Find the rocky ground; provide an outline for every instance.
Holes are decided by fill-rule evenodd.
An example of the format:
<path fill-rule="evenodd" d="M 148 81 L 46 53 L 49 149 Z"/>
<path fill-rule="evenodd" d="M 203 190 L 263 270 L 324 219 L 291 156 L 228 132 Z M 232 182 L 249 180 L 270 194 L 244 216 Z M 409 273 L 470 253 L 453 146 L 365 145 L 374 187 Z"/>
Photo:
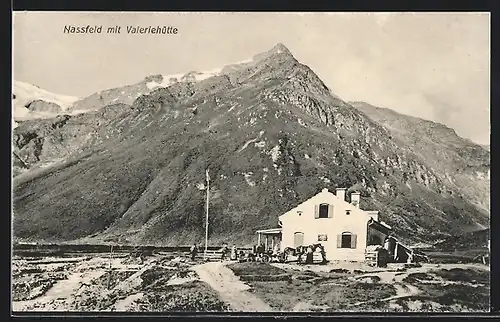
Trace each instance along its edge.
<path fill-rule="evenodd" d="M 199 281 L 197 274 L 189 269 L 194 263 L 183 256 L 155 256 L 144 258 L 121 255 L 110 257 L 104 255 L 92 257 L 28 259 L 14 258 L 13 263 L 13 311 L 175 311 L 225 311 L 227 307 L 218 297 L 216 292 L 204 283 Z"/>
<path fill-rule="evenodd" d="M 333 263 L 328 265 L 305 265 L 301 266 L 286 264 L 260 265 L 261 276 L 260 280 L 254 277 L 249 284 L 253 293 L 271 306 L 274 311 L 282 311 L 367 312 L 489 312 L 490 267 L 478 264 L 425 264 L 414 267 L 392 266 L 384 269 L 372 268 L 356 263 Z M 231 266 L 235 273 L 244 277 L 245 271 L 256 270 L 245 263 Z M 289 277 L 275 280 L 265 275 L 283 275 L 288 273 Z M 255 266 L 252 262 L 250 266 Z"/>
<path fill-rule="evenodd" d="M 127 254 L 98 254 L 78 257 L 13 258 L 12 311 L 92 311 L 205 312 L 237 311 L 244 312 L 322 311 L 326 312 L 375 311 L 410 312 L 414 311 L 437 312 L 480 312 L 489 310 L 490 267 L 478 264 L 425 264 L 412 267 L 392 266 L 383 269 L 370 267 L 357 263 L 336 262 L 325 265 L 312 265 L 218 262 L 192 262 L 181 254 L 157 255 L 144 258 L 131 256 Z"/>

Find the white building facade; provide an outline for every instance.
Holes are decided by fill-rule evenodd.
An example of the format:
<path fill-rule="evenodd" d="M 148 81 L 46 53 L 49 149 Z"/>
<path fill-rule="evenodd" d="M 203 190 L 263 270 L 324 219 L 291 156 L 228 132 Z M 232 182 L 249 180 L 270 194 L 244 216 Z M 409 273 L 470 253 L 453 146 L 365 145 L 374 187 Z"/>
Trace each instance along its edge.
<path fill-rule="evenodd" d="M 281 240 L 280 247 L 282 251 L 287 247 L 295 248 L 302 245 L 308 245 L 321 243 L 325 248 L 327 260 L 363 261 L 365 257 L 365 250 L 367 245 L 372 244 L 382 245 L 391 228 L 384 223 L 378 221 L 378 211 L 368 211 L 360 209 L 360 194 L 355 192 L 351 193 L 351 202 L 346 202 L 346 190 L 338 188 L 334 194 L 326 189 L 297 206 L 279 217 L 279 221 L 281 225 Z"/>

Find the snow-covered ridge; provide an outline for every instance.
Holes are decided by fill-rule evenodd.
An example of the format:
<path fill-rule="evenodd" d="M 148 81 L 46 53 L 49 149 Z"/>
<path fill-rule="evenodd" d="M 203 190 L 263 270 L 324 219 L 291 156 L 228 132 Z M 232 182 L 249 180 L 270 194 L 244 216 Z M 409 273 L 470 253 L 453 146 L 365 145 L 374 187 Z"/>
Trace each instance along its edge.
<path fill-rule="evenodd" d="M 96 109 L 83 109 L 73 110 L 74 103 L 81 99 L 78 97 L 53 93 L 28 83 L 13 80 L 13 93 L 15 96 L 12 101 L 13 123 L 13 128 L 17 127 L 17 121 L 48 118 L 54 117 L 60 114 L 69 114 L 73 115 L 83 113 L 87 113 Z M 136 93 L 136 97 L 160 87 L 167 87 L 177 82 L 195 82 L 202 81 L 211 77 L 221 75 L 224 67 L 237 67 L 240 65 L 252 62 L 254 59 L 249 59 L 240 61 L 218 68 L 199 72 L 194 70 L 190 72 L 165 75 L 146 82 L 147 91 Z M 57 104 L 60 108 L 59 112 L 51 111 L 34 111 L 25 107 L 35 100 L 42 100 L 48 103 L 52 103 Z M 119 101 L 118 96 L 112 101 Z"/>
<path fill-rule="evenodd" d="M 24 106 L 34 100 L 43 100 L 47 102 L 51 102 L 56 104 L 60 106 L 64 110 L 68 109 L 73 103 L 79 99 L 78 97 L 59 94 L 53 93 L 30 84 L 19 81 L 13 81 L 13 92 L 16 96 L 15 100 L 16 104 Z"/>
<path fill-rule="evenodd" d="M 32 102 L 38 100 L 42 100 L 49 103 L 57 104 L 63 112 L 69 109 L 79 98 L 77 97 L 53 93 L 33 85 L 23 82 L 14 80 L 12 90 L 13 94 L 12 103 L 12 114 L 13 118 L 12 123 L 13 128 L 17 127 L 18 123 L 14 120 L 26 120 L 40 118 L 47 118 L 56 116 L 61 113 L 51 112 L 42 112 L 30 111 L 26 106 Z"/>
<path fill-rule="evenodd" d="M 214 76 L 220 76 L 224 67 L 214 68 L 215 69 L 200 72 L 196 71 L 192 71 L 187 73 L 182 73 L 166 75 L 161 75 L 163 79 L 161 82 L 151 81 L 146 83 L 146 86 L 151 90 L 160 87 L 167 87 L 177 82 L 196 82 L 204 80 Z M 229 65 L 231 66 L 252 62 L 252 58 L 247 60 L 240 61 Z"/>

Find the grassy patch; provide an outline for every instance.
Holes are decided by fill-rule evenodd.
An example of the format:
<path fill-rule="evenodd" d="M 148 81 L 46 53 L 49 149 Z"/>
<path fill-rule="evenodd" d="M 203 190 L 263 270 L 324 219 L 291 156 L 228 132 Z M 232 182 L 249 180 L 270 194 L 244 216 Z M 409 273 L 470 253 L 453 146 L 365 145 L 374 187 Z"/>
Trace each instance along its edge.
<path fill-rule="evenodd" d="M 446 280 L 458 282 L 465 282 L 486 284 L 490 284 L 490 272 L 485 270 L 473 269 L 451 268 L 453 269 L 443 269 L 435 272 L 436 275 L 441 277 Z"/>
<path fill-rule="evenodd" d="M 162 292 L 148 292 L 142 299 L 138 301 L 142 311 L 167 312 L 200 312 L 229 311 L 227 305 L 221 301 L 213 290 L 203 282 L 196 281 L 180 285 L 166 286 Z"/>
<path fill-rule="evenodd" d="M 246 262 L 242 263 L 235 263 L 227 266 L 234 272 L 234 274 L 238 276 L 247 275 L 262 275 L 260 276 L 267 275 L 285 275 L 287 272 L 284 270 L 273 266 L 267 263 L 259 262 Z"/>
<path fill-rule="evenodd" d="M 412 307 L 412 303 L 420 302 L 422 306 L 418 310 L 450 312 L 469 311 L 481 312 L 489 310 L 490 292 L 490 272 L 485 270 L 474 269 L 451 268 L 453 269 L 442 269 L 429 274 L 425 273 L 413 273 L 408 275 L 403 281 L 417 286 L 421 293 L 410 298 L 397 300 L 399 304 L 404 312 Z M 438 276 L 444 279 L 445 283 L 425 283 L 429 280 L 436 278 L 433 276 Z M 446 284 L 446 282 L 454 282 L 451 284 Z M 432 305 L 434 302 L 437 306 Z"/>
<path fill-rule="evenodd" d="M 433 301 L 443 306 L 439 310 L 446 311 L 456 311 L 455 307 L 465 308 L 474 311 L 489 311 L 490 291 L 489 286 L 483 287 L 473 287 L 468 285 L 456 284 L 452 284 L 450 285 L 426 285 L 421 294 L 411 299 L 414 300 L 419 300 L 425 302 Z"/>
<path fill-rule="evenodd" d="M 100 277 L 96 283 L 101 284 L 111 289 L 135 273 L 134 271 L 108 271 Z"/>
<path fill-rule="evenodd" d="M 162 291 L 166 289 L 166 284 L 170 278 L 180 272 L 176 271 L 162 268 L 155 268 L 153 269 L 149 269 L 143 272 L 141 276 L 142 281 L 141 285 L 141 289 L 153 292 L 158 291 Z"/>
<path fill-rule="evenodd" d="M 277 282 L 273 283 L 259 282 L 255 282 L 251 283 L 255 294 L 261 298 L 272 307 L 279 310 L 291 311 L 298 302 L 307 302 L 315 306 L 323 306 L 328 307 L 328 311 L 358 310 L 349 306 L 356 302 L 369 301 L 374 299 L 392 296 L 396 294 L 394 287 L 388 284 L 352 282 L 345 280 L 337 280 L 335 283 L 322 281 L 317 283 L 312 288 L 310 281 L 295 279 L 290 282 Z M 363 307 L 370 307 L 375 310 L 377 306 L 384 307 L 384 303 L 376 302 Z"/>
<path fill-rule="evenodd" d="M 291 275 L 284 270 L 273 266 L 267 263 L 257 262 L 245 262 L 243 263 L 235 263 L 227 266 L 243 281 L 252 282 L 268 282 L 287 281 L 291 281 Z"/>
<path fill-rule="evenodd" d="M 484 250 L 464 250 L 460 251 L 440 252 L 437 251 L 425 253 L 429 256 L 432 263 L 444 264 L 467 263 L 471 263 L 476 262 L 475 259 L 478 255 L 481 255 L 485 253 Z"/>
<path fill-rule="evenodd" d="M 265 281 L 269 282 L 282 281 L 288 281 L 292 278 L 290 274 L 282 274 L 280 275 L 240 275 L 240 280 L 249 282 L 252 281 Z"/>
<path fill-rule="evenodd" d="M 405 277 L 402 281 L 406 283 L 414 284 L 415 283 L 420 283 L 418 282 L 423 281 L 434 280 L 435 279 L 433 275 L 426 273 L 410 273 L 409 275 Z"/>
<path fill-rule="evenodd" d="M 30 268 L 22 269 L 17 272 L 13 273 L 13 277 L 18 277 L 31 274 L 39 274 L 45 272 L 45 270 L 38 267 L 34 267 L 36 268 Z"/>
<path fill-rule="evenodd" d="M 115 280 L 126 278 L 127 272 L 111 272 L 111 275 L 105 274 L 98 280 L 93 283 L 94 287 L 86 289 L 76 302 L 76 309 L 88 311 L 105 310 L 109 310 L 119 301 L 134 293 L 140 292 L 145 293 L 143 297 L 136 300 L 131 311 L 177 312 L 216 311 L 227 311 L 228 309 L 224 303 L 219 299 L 217 294 L 209 286 L 202 282 L 196 281 L 178 285 L 167 285 L 168 280 L 174 275 L 182 277 L 188 273 L 187 271 L 174 271 L 157 268 L 147 270 L 141 275 L 142 283 L 139 287 L 127 290 L 112 289 L 110 293 L 98 291 L 106 288 L 107 281 L 110 277 Z"/>

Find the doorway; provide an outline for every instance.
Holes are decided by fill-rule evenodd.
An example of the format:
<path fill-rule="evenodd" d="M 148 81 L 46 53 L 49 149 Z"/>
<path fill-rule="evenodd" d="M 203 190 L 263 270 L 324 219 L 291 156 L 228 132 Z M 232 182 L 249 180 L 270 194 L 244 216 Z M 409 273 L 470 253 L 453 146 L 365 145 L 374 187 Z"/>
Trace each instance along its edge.
<path fill-rule="evenodd" d="M 294 235 L 294 248 L 297 248 L 298 246 L 302 246 L 304 242 L 304 234 L 301 232 L 295 232 Z"/>

